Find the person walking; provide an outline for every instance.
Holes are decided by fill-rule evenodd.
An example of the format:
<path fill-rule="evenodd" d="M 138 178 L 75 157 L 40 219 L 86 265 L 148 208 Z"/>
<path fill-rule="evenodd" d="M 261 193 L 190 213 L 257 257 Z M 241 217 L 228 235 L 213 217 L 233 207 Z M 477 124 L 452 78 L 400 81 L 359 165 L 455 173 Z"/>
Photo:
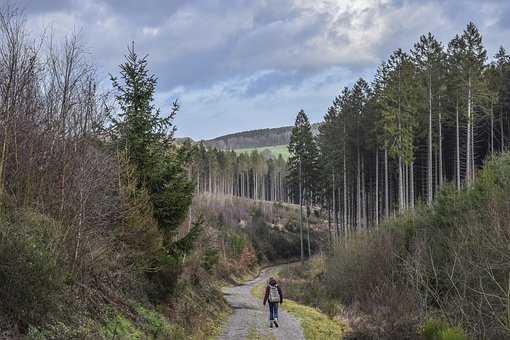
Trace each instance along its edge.
<path fill-rule="evenodd" d="M 265 293 L 263 303 L 264 307 L 268 301 L 269 307 L 269 313 L 270 327 L 272 328 L 274 323 L 274 327 L 279 327 L 278 320 L 278 307 L 283 301 L 283 296 L 281 288 L 277 284 L 276 280 L 272 276 L 268 282 Z"/>

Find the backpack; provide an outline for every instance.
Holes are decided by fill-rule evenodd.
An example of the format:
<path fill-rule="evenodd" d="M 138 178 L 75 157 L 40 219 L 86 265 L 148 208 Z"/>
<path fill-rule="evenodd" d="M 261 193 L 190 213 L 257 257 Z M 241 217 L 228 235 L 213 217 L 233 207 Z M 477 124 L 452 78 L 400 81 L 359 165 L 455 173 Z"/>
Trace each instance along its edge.
<path fill-rule="evenodd" d="M 280 300 L 280 296 L 277 285 L 271 286 L 273 285 L 269 285 L 269 299 L 268 297 L 269 302 L 273 303 L 278 302 L 279 304 Z"/>

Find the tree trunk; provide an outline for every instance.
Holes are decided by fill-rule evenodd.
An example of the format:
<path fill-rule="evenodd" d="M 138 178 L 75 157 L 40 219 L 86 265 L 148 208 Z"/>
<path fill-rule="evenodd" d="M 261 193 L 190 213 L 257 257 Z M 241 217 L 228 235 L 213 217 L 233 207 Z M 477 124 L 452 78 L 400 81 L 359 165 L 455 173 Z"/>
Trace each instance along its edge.
<path fill-rule="evenodd" d="M 361 224 L 361 168 L 360 159 L 359 144 L 357 147 L 357 178 L 356 182 L 357 186 L 356 193 L 356 227 L 358 230 Z"/>
<path fill-rule="evenodd" d="M 303 233 L 303 210 L 302 189 L 302 164 L 300 159 L 299 164 L 299 194 L 300 214 L 300 237 L 301 257 L 301 264 L 304 265 L 304 254 Z"/>
<path fill-rule="evenodd" d="M 335 220 L 336 232 L 336 237 L 338 241 L 340 237 L 339 227 L 339 223 L 338 212 L 336 201 L 336 184 L 334 168 L 333 166 L 332 176 L 333 184 L 332 190 L 333 208 L 334 216 Z"/>
<path fill-rule="evenodd" d="M 459 112 L 458 101 L 458 97 L 457 95 L 456 106 L 456 179 L 457 189 L 460 190 L 461 184 L 460 179 L 461 181 L 460 172 L 460 145 L 459 124 Z"/>
<path fill-rule="evenodd" d="M 433 198 L 433 160 L 432 153 L 433 155 L 432 144 L 432 104 L 431 73 L 429 69 L 429 89 L 428 94 L 429 108 L 428 131 L 428 153 L 427 176 L 427 204 L 431 205 Z"/>
<path fill-rule="evenodd" d="M 490 154 L 493 155 L 494 151 L 494 118 L 493 103 L 492 96 L 491 99 L 491 114 L 490 121 L 491 125 L 490 134 Z"/>
<path fill-rule="evenodd" d="M 307 238 L 308 254 L 308 258 L 312 257 L 311 256 L 310 236 L 310 216 L 308 208 L 309 210 L 309 205 L 307 205 Z"/>
<path fill-rule="evenodd" d="M 375 225 L 377 226 L 379 223 L 379 152 L 377 146 L 376 149 L 376 153 L 375 151 L 376 156 L 375 163 L 375 174 L 376 172 L 375 181 Z"/>
<path fill-rule="evenodd" d="M 388 156 L 387 147 L 385 147 L 384 152 L 384 177 L 385 184 L 384 182 L 385 189 L 384 193 L 385 201 L 385 217 L 388 218 L 389 216 L 389 189 L 388 168 Z"/>
<path fill-rule="evenodd" d="M 466 183 L 469 185 L 471 182 L 471 176 L 472 178 L 471 169 L 471 114 L 471 80 L 469 76 L 468 81 L 468 96 L 467 121 L 467 125 L 466 148 Z"/>
<path fill-rule="evenodd" d="M 398 182 L 399 202 L 399 212 L 403 213 L 404 209 L 404 195 L 403 184 L 404 186 L 403 180 L 404 182 L 403 173 L 403 164 L 401 156 L 398 156 Z"/>
<path fill-rule="evenodd" d="M 343 204 L 344 208 L 343 211 L 344 217 L 343 215 L 344 221 L 344 237 L 347 236 L 348 214 L 348 207 L 347 186 L 347 176 L 346 167 L 345 142 L 344 140 L 343 147 Z M 345 135 L 345 125 L 344 123 L 344 137 Z"/>
<path fill-rule="evenodd" d="M 410 176 L 410 181 L 409 185 L 410 189 L 410 208 L 414 210 L 415 205 L 415 201 L 414 182 L 414 162 L 411 162 L 410 167 L 410 172 L 409 170 Z"/>
<path fill-rule="evenodd" d="M 438 165 L 439 171 L 439 187 L 441 188 L 443 185 L 443 163 L 442 142 L 442 119 L 441 110 L 439 110 L 438 113 L 439 137 L 438 135 L 439 141 L 439 155 L 438 159 L 439 159 Z"/>
<path fill-rule="evenodd" d="M 500 124 L 500 134 L 501 152 L 505 151 L 504 150 L 504 131 L 503 124 L 504 126 L 503 119 L 503 111 L 501 111 Z"/>
<path fill-rule="evenodd" d="M 333 250 L 333 238 L 331 222 L 331 213 L 332 207 L 331 200 L 328 206 L 328 223 L 329 241 L 329 248 L 331 254 Z"/>

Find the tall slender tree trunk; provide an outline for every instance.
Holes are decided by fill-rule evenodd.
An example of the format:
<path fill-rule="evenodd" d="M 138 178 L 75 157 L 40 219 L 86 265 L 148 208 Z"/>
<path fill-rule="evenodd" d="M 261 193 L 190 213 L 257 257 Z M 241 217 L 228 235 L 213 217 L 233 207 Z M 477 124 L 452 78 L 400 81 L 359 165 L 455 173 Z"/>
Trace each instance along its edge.
<path fill-rule="evenodd" d="M 438 138 L 439 138 L 438 144 L 439 148 L 439 155 L 438 159 L 439 159 L 438 165 L 439 171 L 439 187 L 441 188 L 443 185 L 443 179 L 444 181 L 443 172 L 443 161 L 442 140 L 442 118 L 441 109 L 439 109 L 438 114 L 438 129 L 439 134 Z"/>
<path fill-rule="evenodd" d="M 377 226 L 379 223 L 379 151 L 377 147 L 376 146 L 375 159 L 375 217 L 375 225 Z"/>
<path fill-rule="evenodd" d="M 330 200 L 330 202 L 328 206 L 328 223 L 329 241 L 329 250 L 331 254 L 333 251 L 333 239 L 331 217 L 332 204 Z"/>
<path fill-rule="evenodd" d="M 471 79 L 469 76 L 468 81 L 468 98 L 467 119 L 467 123 L 466 146 L 466 183 L 469 185 L 471 182 L 472 175 L 471 172 L 471 145 L 472 147 L 471 140 Z"/>
<path fill-rule="evenodd" d="M 385 217 L 388 218 L 389 216 L 389 188 L 388 167 L 388 154 L 387 147 L 385 147 L 384 152 L 384 181 L 385 181 L 384 185 L 385 189 L 384 191 L 385 211 Z"/>
<path fill-rule="evenodd" d="M 415 205 L 415 200 L 414 181 L 414 162 L 411 162 L 410 167 L 409 174 L 410 172 L 410 181 L 409 185 L 410 189 L 410 208 L 413 209 L 414 209 Z"/>
<path fill-rule="evenodd" d="M 460 167 L 460 144 L 459 123 L 459 112 L 458 97 L 457 95 L 456 104 L 456 180 L 457 188 L 459 191 L 461 186 Z"/>
<path fill-rule="evenodd" d="M 300 234 L 301 264 L 304 265 L 304 254 L 303 233 L 303 210 L 302 189 L 302 167 L 301 158 L 299 161 L 299 194 L 300 214 Z"/>
<path fill-rule="evenodd" d="M 309 210 L 308 210 L 310 206 L 309 207 L 309 202 L 307 205 L 307 242 L 308 254 L 308 258 L 312 257 L 311 256 L 311 252 L 310 237 L 310 217 Z"/>
<path fill-rule="evenodd" d="M 364 158 L 361 162 L 361 226 L 366 229 L 368 220 L 367 217 L 367 198 L 365 180 L 365 161 Z"/>
<path fill-rule="evenodd" d="M 346 133 L 345 121 L 344 123 L 344 130 L 343 151 L 343 207 L 344 205 L 343 211 L 344 217 L 343 215 L 344 221 L 344 237 L 347 236 L 348 220 L 348 209 L 347 184 L 347 180 L 346 153 L 345 137 Z"/>
<path fill-rule="evenodd" d="M 340 237 L 339 225 L 339 222 L 337 206 L 336 201 L 336 181 L 334 168 L 333 166 L 332 175 L 332 179 L 333 185 L 332 189 L 333 209 L 335 221 L 336 231 L 336 237 L 338 241 Z"/>
<path fill-rule="evenodd" d="M 474 134 L 475 128 L 475 118 L 473 114 L 471 114 L 473 120 L 471 124 L 471 163 L 470 161 L 471 167 L 471 178 L 472 182 L 474 180 L 475 172 L 475 149 L 474 144 L 475 132 Z"/>
<path fill-rule="evenodd" d="M 491 96 L 491 114 L 490 121 L 491 125 L 490 134 L 490 154 L 493 155 L 494 151 L 494 118 L 493 101 Z"/>
<path fill-rule="evenodd" d="M 398 182 L 399 202 L 399 212 L 403 212 L 405 207 L 404 192 L 403 187 L 404 185 L 403 180 L 404 182 L 403 173 L 403 164 L 401 156 L 398 156 Z"/>
<path fill-rule="evenodd" d="M 504 150 L 504 145 L 505 147 L 504 140 L 504 131 L 503 124 L 504 126 L 503 119 L 503 111 L 501 111 L 500 124 L 500 136 L 501 152 L 505 151 Z"/>
<path fill-rule="evenodd" d="M 432 144 L 432 92 L 431 77 L 431 73 L 429 69 L 428 93 L 429 110 L 428 129 L 428 152 L 427 175 L 427 204 L 431 205 L 433 198 L 433 158 L 432 153 L 433 155 Z"/>
<path fill-rule="evenodd" d="M 361 210 L 362 212 L 361 205 L 361 169 L 360 156 L 359 145 L 358 143 L 357 150 L 357 177 L 356 182 L 357 188 L 356 193 L 357 197 L 356 202 L 356 228 L 359 229 L 361 224 Z"/>

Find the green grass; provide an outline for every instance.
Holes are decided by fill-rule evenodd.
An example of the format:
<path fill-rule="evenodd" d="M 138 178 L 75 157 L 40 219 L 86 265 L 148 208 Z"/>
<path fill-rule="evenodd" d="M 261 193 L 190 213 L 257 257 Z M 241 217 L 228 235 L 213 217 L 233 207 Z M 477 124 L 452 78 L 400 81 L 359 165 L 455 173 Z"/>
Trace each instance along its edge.
<path fill-rule="evenodd" d="M 429 319 L 425 324 L 422 330 L 422 334 L 426 340 L 467 340 L 468 338 L 465 333 L 461 328 L 457 327 L 452 327 L 448 325 L 448 323 L 442 320 L 433 319 Z"/>
<path fill-rule="evenodd" d="M 235 149 L 234 151 L 239 154 L 242 153 L 250 153 L 255 150 L 259 152 L 264 152 L 262 151 L 267 150 L 270 152 L 277 158 L 280 154 L 286 160 L 287 160 L 289 156 L 288 145 L 278 145 L 276 146 L 259 147 L 255 148 L 247 148 Z"/>
<path fill-rule="evenodd" d="M 281 307 L 299 320 L 304 331 L 305 339 L 310 340 L 336 340 L 341 339 L 343 331 L 343 327 L 341 324 L 314 308 L 303 305 L 289 299 L 285 299 Z M 262 298 L 264 291 L 265 283 L 261 283 L 252 289 L 252 294 L 258 298 Z"/>

